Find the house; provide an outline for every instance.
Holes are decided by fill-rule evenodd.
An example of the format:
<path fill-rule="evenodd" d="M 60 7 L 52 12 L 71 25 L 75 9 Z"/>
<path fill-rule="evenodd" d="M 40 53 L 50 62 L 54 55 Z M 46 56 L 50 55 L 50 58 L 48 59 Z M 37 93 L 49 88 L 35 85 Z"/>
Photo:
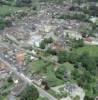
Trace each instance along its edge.
<path fill-rule="evenodd" d="M 75 39 L 74 38 L 77 40 L 82 39 L 82 35 L 79 33 L 75 31 L 65 30 L 64 35 L 67 36 L 68 34 L 69 38 Z"/>
<path fill-rule="evenodd" d="M 98 19 L 97 17 L 93 17 L 93 15 L 90 19 L 91 22 L 96 23 L 96 22 Z"/>
<path fill-rule="evenodd" d="M 5 64 L 0 61 L 0 69 L 4 68 L 5 66 Z"/>
<path fill-rule="evenodd" d="M 80 95 L 80 100 L 84 100 L 85 94 L 84 90 L 76 84 L 74 84 L 66 83 L 64 87 L 64 91 L 65 91 L 70 94 L 70 96 L 74 97 L 78 95 L 79 97 Z"/>
<path fill-rule="evenodd" d="M 25 63 L 25 52 L 22 50 L 20 50 L 20 51 L 16 53 L 16 58 L 17 62 L 21 65 L 24 65 Z"/>
<path fill-rule="evenodd" d="M 60 42 L 56 41 L 57 42 L 52 43 L 50 47 L 51 47 L 51 49 L 58 51 L 56 52 L 63 50 L 64 50 L 64 48 L 62 44 Z"/>
<path fill-rule="evenodd" d="M 30 43 L 35 46 L 38 47 L 40 46 L 40 42 L 42 41 L 42 36 L 40 35 L 32 35 L 31 40 L 31 42 Z"/>

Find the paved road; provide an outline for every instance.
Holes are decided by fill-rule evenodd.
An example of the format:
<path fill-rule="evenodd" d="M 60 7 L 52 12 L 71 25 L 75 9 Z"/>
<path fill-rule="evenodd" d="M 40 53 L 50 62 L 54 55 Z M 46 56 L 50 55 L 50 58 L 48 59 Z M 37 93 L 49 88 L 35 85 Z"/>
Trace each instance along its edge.
<path fill-rule="evenodd" d="M 7 62 L 2 54 L 0 54 L 0 61 L 1 61 L 5 64 L 6 64 L 10 71 L 11 69 L 12 73 L 13 71 L 16 76 L 17 74 L 17 78 L 18 77 L 22 80 L 26 82 L 35 86 L 38 90 L 41 96 L 46 97 L 50 100 L 57 100 L 57 99 L 48 93 L 44 90 L 38 86 L 33 82 L 32 81 L 31 79 L 30 79 L 22 73 L 17 71 L 17 69 L 13 66 L 15 65 L 10 64 Z"/>

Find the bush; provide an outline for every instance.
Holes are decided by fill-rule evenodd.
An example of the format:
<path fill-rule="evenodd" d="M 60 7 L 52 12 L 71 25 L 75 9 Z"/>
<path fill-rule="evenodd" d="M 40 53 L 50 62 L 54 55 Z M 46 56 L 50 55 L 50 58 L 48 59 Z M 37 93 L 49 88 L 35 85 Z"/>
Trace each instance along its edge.
<path fill-rule="evenodd" d="M 80 96 L 76 95 L 78 96 L 75 96 L 73 100 L 80 100 Z"/>
<path fill-rule="evenodd" d="M 57 78 L 64 80 L 64 75 L 66 68 L 63 66 L 61 66 L 61 67 L 57 69 L 55 73 Z"/>
<path fill-rule="evenodd" d="M 97 65 L 96 67 L 96 62 L 93 58 L 92 56 L 91 58 L 88 52 L 84 52 L 82 55 L 81 54 L 78 60 L 78 61 L 82 63 L 82 66 L 92 74 L 95 75 L 96 73 L 96 69 Z M 92 68 L 92 66 L 93 66 L 93 67 Z"/>
<path fill-rule="evenodd" d="M 32 4 L 32 0 L 16 0 L 16 6 L 30 6 Z"/>
<path fill-rule="evenodd" d="M 27 85 L 26 87 L 22 92 L 20 96 L 20 100 L 37 100 L 39 96 L 38 90 L 32 85 Z"/>
<path fill-rule="evenodd" d="M 6 27 L 5 20 L 3 18 L 0 18 L 0 29 L 4 29 L 5 25 Z"/>
<path fill-rule="evenodd" d="M 83 47 L 84 46 L 84 42 L 83 39 L 79 39 L 79 40 L 74 39 L 73 41 L 72 39 L 72 47 L 75 48 Z"/>
<path fill-rule="evenodd" d="M 5 18 L 0 18 L 0 30 L 5 29 L 3 28 L 8 27 L 12 25 L 12 22 L 8 20 L 3 19 Z"/>
<path fill-rule="evenodd" d="M 52 37 L 48 38 L 45 38 L 44 41 L 46 43 L 52 43 L 53 41 Z"/>
<path fill-rule="evenodd" d="M 84 100 L 94 100 L 94 98 L 93 97 L 85 96 Z"/>
<path fill-rule="evenodd" d="M 10 77 L 6 80 L 10 83 L 13 83 L 13 81 L 12 77 Z"/>
<path fill-rule="evenodd" d="M 41 41 L 40 46 L 41 49 L 45 49 L 46 45 L 53 42 L 53 40 L 50 36 L 50 38 L 45 38 L 45 39 Z"/>
<path fill-rule="evenodd" d="M 48 48 L 46 52 L 53 55 L 56 55 L 57 53 L 54 49 Z"/>
<path fill-rule="evenodd" d="M 75 64 L 77 61 L 78 56 L 77 53 L 71 52 L 69 54 L 68 61 L 73 64 Z"/>
<path fill-rule="evenodd" d="M 41 49 L 45 49 L 46 45 L 47 44 L 43 41 L 41 41 L 40 46 Z"/>
<path fill-rule="evenodd" d="M 58 53 L 58 62 L 61 63 L 65 63 L 63 62 L 68 61 L 68 58 L 69 54 L 65 51 L 62 51 Z"/>

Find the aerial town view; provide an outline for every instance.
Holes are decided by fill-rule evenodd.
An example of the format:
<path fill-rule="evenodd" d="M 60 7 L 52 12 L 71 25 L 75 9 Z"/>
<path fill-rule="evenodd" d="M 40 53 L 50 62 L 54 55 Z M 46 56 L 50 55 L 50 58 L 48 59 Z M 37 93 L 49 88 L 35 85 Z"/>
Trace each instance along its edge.
<path fill-rule="evenodd" d="M 98 100 L 98 0 L 0 0 L 0 100 Z"/>

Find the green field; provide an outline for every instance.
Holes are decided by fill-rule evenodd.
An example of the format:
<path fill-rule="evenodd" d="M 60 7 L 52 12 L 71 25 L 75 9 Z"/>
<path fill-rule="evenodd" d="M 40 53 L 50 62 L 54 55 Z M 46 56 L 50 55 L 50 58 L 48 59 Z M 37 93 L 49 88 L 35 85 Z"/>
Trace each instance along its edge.
<path fill-rule="evenodd" d="M 46 79 L 48 83 L 49 86 L 53 86 L 62 85 L 64 82 L 61 80 L 57 78 L 56 77 L 55 72 L 54 68 L 55 70 L 55 66 L 47 62 L 45 62 L 42 60 L 36 60 L 38 61 L 33 61 L 32 63 L 32 67 L 29 68 L 29 71 L 32 73 L 39 73 L 40 75 L 44 75 L 42 74 L 46 75 L 47 78 Z"/>
<path fill-rule="evenodd" d="M 89 45 L 88 47 L 88 45 L 77 49 L 75 49 L 73 51 L 79 54 L 82 54 L 83 52 L 87 52 L 91 55 L 89 56 L 98 56 L 98 46 L 93 46 Z"/>
<path fill-rule="evenodd" d="M 36 60 L 38 61 L 33 61 L 32 64 L 32 66 L 30 70 L 31 70 L 31 72 L 43 73 L 47 71 L 47 67 L 49 67 L 49 64 L 48 64 L 42 60 Z"/>
<path fill-rule="evenodd" d="M 11 14 L 9 13 L 13 13 L 19 10 L 25 10 L 27 8 L 25 7 L 17 7 L 4 5 L 1 6 L 0 4 L 0 16 L 5 16 Z"/>
<path fill-rule="evenodd" d="M 73 65 L 68 62 L 65 63 L 60 66 L 64 66 L 62 67 L 66 68 L 66 70 L 71 72 L 73 69 L 74 71 L 74 69 Z"/>

